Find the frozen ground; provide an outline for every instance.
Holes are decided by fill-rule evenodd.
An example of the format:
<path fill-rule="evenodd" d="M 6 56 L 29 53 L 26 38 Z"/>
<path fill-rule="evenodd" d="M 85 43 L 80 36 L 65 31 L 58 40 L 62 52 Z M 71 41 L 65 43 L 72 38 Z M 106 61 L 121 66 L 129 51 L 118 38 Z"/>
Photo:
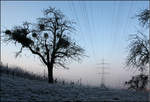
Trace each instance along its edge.
<path fill-rule="evenodd" d="M 91 87 L 80 86 L 76 86 L 69 84 L 66 85 L 60 84 L 59 83 L 54 85 L 47 84 L 47 82 L 42 81 L 25 79 L 20 77 L 15 76 L 14 78 L 10 75 L 2 74 L 1 72 L 1 85 L 0 90 L 1 102 L 7 102 L 5 101 L 14 102 L 82 102 L 86 101 L 87 102 L 110 102 L 134 102 L 138 101 L 139 102 L 143 102 L 148 100 L 148 93 L 146 92 L 138 92 L 125 90 L 117 89 L 103 89 Z"/>

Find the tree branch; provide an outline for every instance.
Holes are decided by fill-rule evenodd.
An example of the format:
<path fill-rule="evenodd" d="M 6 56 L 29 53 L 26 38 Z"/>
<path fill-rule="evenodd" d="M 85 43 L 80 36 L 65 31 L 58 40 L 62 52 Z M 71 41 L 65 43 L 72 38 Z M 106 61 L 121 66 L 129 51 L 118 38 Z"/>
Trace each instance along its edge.
<path fill-rule="evenodd" d="M 47 56 L 47 62 L 49 65 L 50 60 L 49 62 L 49 56 L 50 58 L 49 54 L 49 50 L 46 43 L 46 39 L 45 41 L 45 45 Z"/>
<path fill-rule="evenodd" d="M 48 64 L 42 55 L 36 51 L 34 51 L 30 46 L 28 47 L 32 53 L 37 55 L 41 58 L 45 65 L 46 64 L 47 65 Z"/>

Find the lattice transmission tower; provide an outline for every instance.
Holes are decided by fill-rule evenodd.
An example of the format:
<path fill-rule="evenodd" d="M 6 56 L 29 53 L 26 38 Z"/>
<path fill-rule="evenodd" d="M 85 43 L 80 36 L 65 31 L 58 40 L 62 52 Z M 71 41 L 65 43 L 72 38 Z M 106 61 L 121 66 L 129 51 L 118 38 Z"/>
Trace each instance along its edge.
<path fill-rule="evenodd" d="M 105 79 L 105 75 L 108 74 L 110 74 L 104 70 L 107 69 L 108 69 L 108 64 L 110 63 L 106 63 L 104 59 L 102 59 L 102 61 L 103 62 L 96 64 L 100 66 L 97 68 L 101 68 L 101 71 L 97 73 L 100 75 L 101 80 L 100 87 L 102 88 L 106 88 Z M 107 64 L 107 68 L 106 66 Z"/>

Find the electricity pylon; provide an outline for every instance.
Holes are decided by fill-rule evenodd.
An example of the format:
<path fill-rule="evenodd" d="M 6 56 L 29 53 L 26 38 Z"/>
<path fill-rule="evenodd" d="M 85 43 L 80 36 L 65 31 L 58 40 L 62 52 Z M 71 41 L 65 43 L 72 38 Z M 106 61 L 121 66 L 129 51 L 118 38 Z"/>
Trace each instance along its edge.
<path fill-rule="evenodd" d="M 105 66 L 109 64 L 108 62 L 107 64 L 103 58 L 102 61 L 103 62 L 96 64 L 101 66 L 97 68 L 101 68 L 101 72 L 97 73 L 97 74 L 101 75 L 101 82 L 100 87 L 102 88 L 106 88 L 105 81 L 105 75 L 110 73 L 104 71 L 106 70 L 104 69 L 109 68 Z"/>

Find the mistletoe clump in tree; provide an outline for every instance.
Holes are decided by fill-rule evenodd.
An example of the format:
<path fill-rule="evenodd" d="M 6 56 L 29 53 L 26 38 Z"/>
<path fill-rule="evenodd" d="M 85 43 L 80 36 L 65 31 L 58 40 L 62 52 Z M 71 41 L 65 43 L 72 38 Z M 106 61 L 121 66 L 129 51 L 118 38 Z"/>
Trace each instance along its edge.
<path fill-rule="evenodd" d="M 22 26 L 16 26 L 12 29 L 11 30 L 9 29 L 5 30 L 5 41 L 13 41 L 15 44 L 18 43 L 21 45 L 21 49 L 20 50 L 16 55 L 17 56 L 21 53 L 24 48 L 28 49 L 32 54 L 37 55 L 46 66 L 48 70 L 48 81 L 49 83 L 53 83 L 53 70 L 54 68 L 59 66 L 60 67 L 66 68 L 65 63 L 67 62 L 65 61 L 70 61 L 71 59 L 75 60 L 79 60 L 83 55 L 84 51 L 85 50 L 78 45 L 77 46 L 76 42 L 71 39 L 71 33 L 75 30 L 73 25 L 74 23 L 67 19 L 63 13 L 55 8 L 49 7 L 48 9 L 44 10 L 44 17 L 36 19 L 38 20 L 36 24 L 34 23 L 32 23 L 24 22 Z"/>

